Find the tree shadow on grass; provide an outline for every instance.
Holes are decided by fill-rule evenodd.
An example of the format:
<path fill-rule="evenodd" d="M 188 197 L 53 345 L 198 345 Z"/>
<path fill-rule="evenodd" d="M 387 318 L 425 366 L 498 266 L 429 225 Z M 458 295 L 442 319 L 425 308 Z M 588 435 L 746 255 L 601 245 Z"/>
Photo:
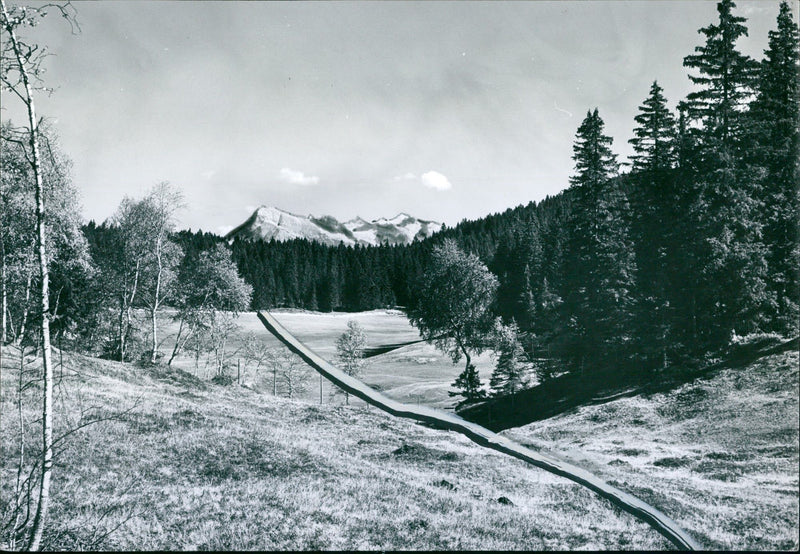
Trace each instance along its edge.
<path fill-rule="evenodd" d="M 467 420 L 476 423 L 496 432 L 542 420 L 573 411 L 582 406 L 603 404 L 621 398 L 645 394 L 665 393 L 699 378 L 708 378 L 724 368 L 740 368 L 750 364 L 762 357 L 797 349 L 800 345 L 800 337 L 776 344 L 755 343 L 733 347 L 726 354 L 723 360 L 703 367 L 678 370 L 667 370 L 655 374 L 630 371 L 599 371 L 593 374 L 565 374 L 537 386 L 512 395 L 488 399 L 481 403 L 460 407 L 457 411 L 458 415 Z"/>

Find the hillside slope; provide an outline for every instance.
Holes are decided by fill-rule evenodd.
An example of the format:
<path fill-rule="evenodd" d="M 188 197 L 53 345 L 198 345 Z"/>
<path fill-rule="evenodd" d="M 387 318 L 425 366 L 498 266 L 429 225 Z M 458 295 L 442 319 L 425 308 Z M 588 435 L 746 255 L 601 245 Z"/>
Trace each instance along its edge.
<path fill-rule="evenodd" d="M 225 388 L 207 384 L 180 370 L 148 369 L 65 354 L 57 420 L 62 431 L 68 418 L 75 422 L 82 406 L 91 419 L 118 414 L 118 419 L 101 421 L 72 436 L 56 460 L 52 505 L 44 546 L 49 549 L 449 549 L 570 549 L 667 548 L 671 545 L 649 528 L 582 487 L 508 457 L 483 449 L 456 433 L 433 430 L 362 407 L 322 406 L 273 398 L 238 387 Z M 4 349 L 2 381 L 3 421 L 13 421 L 17 374 L 18 359 L 10 349 Z M 3 500 L 9 498 L 17 451 L 14 428 L 5 423 L 0 488 Z M 30 402 L 25 415 L 30 422 L 35 418 L 39 406 Z M 29 437 L 29 449 L 35 448 L 39 435 Z M 24 393 L 32 401 L 35 389 Z"/>
<path fill-rule="evenodd" d="M 458 434 L 426 428 L 367 408 L 289 401 L 237 387 L 217 387 L 179 370 L 138 367 L 65 354 L 57 407 L 59 427 L 77 423 L 81 407 L 89 419 L 115 415 L 74 435 L 56 459 L 53 505 L 44 547 L 52 549 L 529 549 L 666 549 L 672 546 L 648 527 L 578 485 L 476 445 Z M 730 367 L 669 392 L 620 399 L 585 407 L 506 432 L 512 439 L 582 466 L 666 512 L 709 549 L 796 549 L 798 544 L 798 352 L 773 354 L 743 367 Z M 3 502 L 9 498 L 17 451 L 14 420 L 18 357 L 4 347 L 2 382 L 2 461 L 0 487 Z M 24 416 L 34 421 L 39 405 L 29 402 Z M 38 443 L 38 435 L 29 437 L 29 453 Z M 36 389 L 24 393 L 32 402 Z"/>
<path fill-rule="evenodd" d="M 673 390 L 615 400 L 599 405 L 583 406 L 563 414 L 522 427 L 507 430 L 503 434 L 526 445 L 579 464 L 617 486 L 664 510 L 706 547 L 712 549 L 750 549 L 793 550 L 798 549 L 800 418 L 797 349 L 769 355 L 744 365 L 731 364 Z"/>

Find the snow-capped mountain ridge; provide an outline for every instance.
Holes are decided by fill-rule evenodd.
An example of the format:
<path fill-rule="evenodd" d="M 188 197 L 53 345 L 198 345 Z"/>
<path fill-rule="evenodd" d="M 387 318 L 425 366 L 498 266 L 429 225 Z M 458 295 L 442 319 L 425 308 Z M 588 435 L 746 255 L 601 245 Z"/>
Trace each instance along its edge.
<path fill-rule="evenodd" d="M 244 222 L 226 235 L 226 239 L 231 240 L 237 237 L 250 240 L 258 239 L 283 241 L 301 238 L 331 245 L 345 244 L 352 245 L 407 244 L 416 239 L 425 238 L 442 229 L 442 224 L 434 221 L 420 220 L 402 212 L 390 219 L 381 218 L 370 221 L 358 217 L 343 223 L 330 216 L 302 216 L 269 206 L 261 206 Z"/>

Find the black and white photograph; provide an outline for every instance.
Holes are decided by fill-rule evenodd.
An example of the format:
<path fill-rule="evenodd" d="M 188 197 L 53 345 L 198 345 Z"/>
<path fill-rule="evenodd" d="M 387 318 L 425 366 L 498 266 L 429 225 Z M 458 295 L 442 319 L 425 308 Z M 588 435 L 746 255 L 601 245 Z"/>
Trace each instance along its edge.
<path fill-rule="evenodd" d="M 603 551 L 704 550 L 797 551 L 800 546 L 800 40 L 798 0 L 321 0 L 0 0 L 0 551 Z"/>

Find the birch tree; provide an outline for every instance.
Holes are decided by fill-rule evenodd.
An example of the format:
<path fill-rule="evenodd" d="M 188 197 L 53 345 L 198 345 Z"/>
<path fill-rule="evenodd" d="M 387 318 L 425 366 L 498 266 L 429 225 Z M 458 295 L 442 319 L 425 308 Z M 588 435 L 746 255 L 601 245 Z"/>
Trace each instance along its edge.
<path fill-rule="evenodd" d="M 168 362 L 170 366 L 176 357 L 199 333 L 210 332 L 216 320 L 217 311 L 229 312 L 235 317 L 240 312 L 247 309 L 252 299 L 252 287 L 241 278 L 228 250 L 224 245 L 217 245 L 214 249 L 202 253 L 195 259 L 185 260 L 178 275 L 177 291 L 175 305 L 178 309 L 175 319 L 179 321 L 179 327 L 172 353 Z"/>
<path fill-rule="evenodd" d="M 147 285 L 144 289 L 143 301 L 149 313 L 151 328 L 151 344 L 150 363 L 156 363 L 158 355 L 158 334 L 157 315 L 165 300 L 170 295 L 172 286 L 176 282 L 178 264 L 183 256 L 180 247 L 169 239 L 169 234 L 175 231 L 176 224 L 175 213 L 184 206 L 183 197 L 179 191 L 166 182 L 162 182 L 155 187 L 144 201 L 148 220 L 146 235 L 148 250 L 145 260 Z"/>
<path fill-rule="evenodd" d="M 52 11 L 60 14 L 73 25 L 76 21 L 74 10 L 69 3 L 60 5 L 46 4 L 37 7 L 13 6 L 9 8 L 4 0 L 0 0 L 0 23 L 3 29 L 2 50 L 0 57 L 0 82 L 4 91 L 10 94 L 21 102 L 25 110 L 27 123 L 21 128 L 20 143 L 25 145 L 27 158 L 33 172 L 35 183 L 36 249 L 39 279 L 40 339 L 41 343 L 43 374 L 42 439 L 41 473 L 37 504 L 31 528 L 28 550 L 39 551 L 49 504 L 53 460 L 52 437 L 53 415 L 53 370 L 50 338 L 49 272 L 47 252 L 44 184 L 39 129 L 42 121 L 36 115 L 35 93 L 46 91 L 42 79 L 44 72 L 43 61 L 47 53 L 46 49 L 20 36 L 19 31 L 36 26 L 39 21 Z"/>

